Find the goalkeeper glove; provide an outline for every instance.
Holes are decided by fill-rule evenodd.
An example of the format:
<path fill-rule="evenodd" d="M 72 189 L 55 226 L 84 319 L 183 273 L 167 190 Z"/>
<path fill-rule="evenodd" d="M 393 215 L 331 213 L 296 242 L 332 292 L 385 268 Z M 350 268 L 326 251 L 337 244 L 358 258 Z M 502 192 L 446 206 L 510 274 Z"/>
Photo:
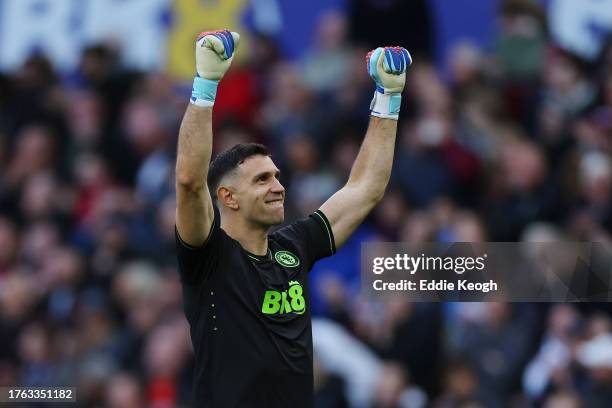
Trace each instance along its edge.
<path fill-rule="evenodd" d="M 371 114 L 378 117 L 398 120 L 401 101 L 401 93 L 404 87 L 406 76 L 406 68 L 412 64 L 412 59 L 409 53 L 405 48 L 399 47 L 380 47 L 369 52 L 366 58 L 368 72 L 370 76 L 376 83 L 376 90 L 370 106 Z"/>
<path fill-rule="evenodd" d="M 195 53 L 196 57 L 196 75 L 194 79 L 191 99 L 190 103 L 200 106 L 213 106 L 215 100 L 218 84 L 229 68 L 233 59 L 234 54 L 239 42 L 240 37 L 238 33 L 226 30 L 216 31 L 204 32 L 199 35 L 196 41 Z"/>

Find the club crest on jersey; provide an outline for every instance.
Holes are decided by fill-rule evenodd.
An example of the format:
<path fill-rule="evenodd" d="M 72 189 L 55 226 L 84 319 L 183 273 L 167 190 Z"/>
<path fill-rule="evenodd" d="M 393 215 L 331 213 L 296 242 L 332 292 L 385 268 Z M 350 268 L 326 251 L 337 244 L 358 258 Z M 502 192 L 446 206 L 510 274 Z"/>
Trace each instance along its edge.
<path fill-rule="evenodd" d="M 267 290 L 265 293 L 262 305 L 262 313 L 270 315 L 277 314 L 285 314 L 289 313 L 302 314 L 306 311 L 306 302 L 303 293 L 303 289 L 301 285 L 298 281 L 290 281 L 288 290 L 281 291 L 273 290 Z"/>
<path fill-rule="evenodd" d="M 296 267 L 300 265 L 300 261 L 298 257 L 290 252 L 285 250 L 275 252 L 274 258 L 275 257 L 276 262 L 283 266 L 288 267 Z"/>

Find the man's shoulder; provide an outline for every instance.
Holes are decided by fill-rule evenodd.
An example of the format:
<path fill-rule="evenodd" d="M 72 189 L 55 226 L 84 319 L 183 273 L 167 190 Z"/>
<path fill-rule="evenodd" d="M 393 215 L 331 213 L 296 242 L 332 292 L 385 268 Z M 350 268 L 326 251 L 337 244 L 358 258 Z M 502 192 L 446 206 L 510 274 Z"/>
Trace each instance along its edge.
<path fill-rule="evenodd" d="M 179 255 L 185 255 L 199 253 L 213 253 L 222 251 L 231 250 L 234 246 L 233 244 L 234 240 L 221 228 L 213 224 L 210 232 L 205 242 L 200 245 L 196 246 L 191 245 L 183 240 L 175 226 L 175 235 L 177 248 L 179 249 Z"/>
<path fill-rule="evenodd" d="M 289 242 L 300 245 L 305 245 L 308 241 L 329 240 L 331 236 L 331 228 L 324 214 L 319 209 L 309 215 L 299 218 L 281 227 L 269 235 L 269 238 L 281 242 Z"/>
<path fill-rule="evenodd" d="M 294 220 L 279 227 L 269 234 L 268 235 L 269 239 L 277 240 L 295 239 L 300 233 L 304 228 L 303 224 L 306 220 L 306 218 L 300 218 Z"/>

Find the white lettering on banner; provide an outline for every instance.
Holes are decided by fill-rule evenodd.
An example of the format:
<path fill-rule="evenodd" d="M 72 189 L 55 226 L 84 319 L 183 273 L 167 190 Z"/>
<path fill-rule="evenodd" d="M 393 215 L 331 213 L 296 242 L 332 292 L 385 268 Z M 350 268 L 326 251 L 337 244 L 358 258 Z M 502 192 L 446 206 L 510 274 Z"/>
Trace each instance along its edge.
<path fill-rule="evenodd" d="M 120 44 L 123 62 L 127 65 L 135 68 L 146 69 L 161 68 L 165 60 L 167 28 L 162 17 L 169 12 L 171 0 L 0 0 L 0 70 L 12 70 L 20 66 L 33 51 L 38 50 L 48 55 L 56 67 L 61 70 L 69 70 L 75 67 L 84 46 L 101 41 L 109 41 Z"/>
<path fill-rule="evenodd" d="M 165 60 L 166 36 L 167 28 L 162 25 L 162 15 L 170 8 L 170 0 L 125 0 L 121 1 L 111 0 L 89 0 L 85 12 L 83 30 L 83 39 L 86 44 L 105 39 L 120 43 L 123 49 L 122 58 L 124 63 L 128 66 L 145 70 L 163 67 Z"/>
<path fill-rule="evenodd" d="M 550 29 L 554 40 L 563 47 L 576 53 L 584 58 L 593 59 L 597 57 L 602 47 L 607 34 L 612 32 L 612 0 L 553 0 L 548 11 Z"/>
<path fill-rule="evenodd" d="M 51 57 L 58 67 L 74 65 L 78 56 L 78 50 L 71 31 L 70 19 L 74 8 L 74 2 L 70 0 L 0 0 L 0 70 L 11 70 L 16 68 L 35 50 L 41 50 Z"/>

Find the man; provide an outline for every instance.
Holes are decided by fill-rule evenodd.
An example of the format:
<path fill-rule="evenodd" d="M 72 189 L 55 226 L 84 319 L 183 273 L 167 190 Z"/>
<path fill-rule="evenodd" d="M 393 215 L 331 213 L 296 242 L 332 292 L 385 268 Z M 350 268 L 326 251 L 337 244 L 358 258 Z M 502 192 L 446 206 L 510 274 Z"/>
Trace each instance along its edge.
<path fill-rule="evenodd" d="M 391 171 L 397 122 L 406 69 L 411 63 L 410 55 L 403 47 L 379 48 L 367 55 L 367 68 L 377 85 L 371 107 L 373 117 L 347 183 L 315 212 L 307 217 L 268 235 L 269 228 L 284 221 L 285 190 L 279 181 L 279 172 L 264 145 L 242 144 L 221 153 L 210 163 L 212 143 L 212 110 L 218 84 L 231 64 L 240 36 L 227 31 L 201 33 L 196 42 L 196 75 L 190 104 L 184 117 L 179 134 L 176 170 L 177 207 L 176 216 L 176 234 L 179 269 L 184 299 L 184 310 L 189 322 L 195 354 L 195 400 L 198 407 L 313 407 L 313 359 L 307 273 L 318 259 L 331 255 L 341 246 L 383 196 Z M 211 191 L 216 204 L 211 201 Z"/>

